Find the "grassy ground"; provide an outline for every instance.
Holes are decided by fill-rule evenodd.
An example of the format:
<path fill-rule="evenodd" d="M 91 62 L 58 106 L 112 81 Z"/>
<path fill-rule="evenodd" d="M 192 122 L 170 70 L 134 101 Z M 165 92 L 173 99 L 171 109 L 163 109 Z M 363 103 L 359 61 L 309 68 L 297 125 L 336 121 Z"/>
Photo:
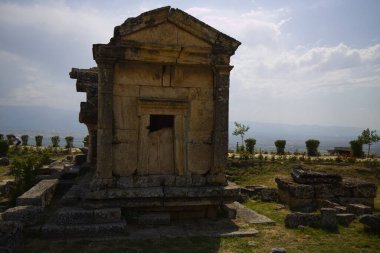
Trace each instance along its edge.
<path fill-rule="evenodd" d="M 267 216 L 275 221 L 277 225 L 260 225 L 252 226 L 260 232 L 256 237 L 240 238 L 212 239 L 208 238 L 192 238 L 172 239 L 134 242 L 118 240 L 104 241 L 88 241 L 84 240 L 70 241 L 32 240 L 26 240 L 23 252 L 55 252 L 59 253 L 68 252 L 105 252 L 109 253 L 116 252 L 263 252 L 268 253 L 273 247 L 284 247 L 289 252 L 324 252 L 329 253 L 342 252 L 380 252 L 380 235 L 368 231 L 358 221 L 354 221 L 349 227 L 339 227 L 337 231 L 327 231 L 316 228 L 288 229 L 284 227 L 284 217 L 290 212 L 286 209 L 282 209 L 275 203 L 267 203 L 251 200 L 245 205 Z M 272 163 L 268 162 L 245 168 L 231 167 L 227 171 L 231 180 L 243 185 L 262 185 L 275 186 L 274 177 L 278 175 L 288 175 L 294 164 L 286 162 L 280 163 Z M 328 165 L 307 165 L 319 170 L 333 172 L 346 176 L 362 178 L 377 184 L 378 188 L 378 196 L 375 202 L 375 212 L 380 213 L 380 166 L 366 167 L 362 165 L 336 166 Z"/>

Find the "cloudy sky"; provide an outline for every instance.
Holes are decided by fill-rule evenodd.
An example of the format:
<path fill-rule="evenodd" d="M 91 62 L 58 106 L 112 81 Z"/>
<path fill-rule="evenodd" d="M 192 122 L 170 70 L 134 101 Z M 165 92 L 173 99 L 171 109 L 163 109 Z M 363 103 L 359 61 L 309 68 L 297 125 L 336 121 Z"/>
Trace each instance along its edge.
<path fill-rule="evenodd" d="M 230 102 L 230 119 L 295 124 L 349 126 L 380 129 L 380 0 L 313 0 L 273 1 L 269 0 L 209 1 L 128 1 L 124 0 L 94 1 L 34 1 L 0 0 L 0 105 L 44 106 L 79 111 L 79 102 L 84 99 L 84 94 L 75 93 L 75 81 L 68 76 L 71 67 L 85 68 L 94 66 L 91 49 L 93 43 L 107 43 L 113 32 L 113 27 L 120 24 L 127 18 L 148 10 L 168 5 L 181 9 L 242 42 L 232 60 L 234 67 L 231 75 Z"/>

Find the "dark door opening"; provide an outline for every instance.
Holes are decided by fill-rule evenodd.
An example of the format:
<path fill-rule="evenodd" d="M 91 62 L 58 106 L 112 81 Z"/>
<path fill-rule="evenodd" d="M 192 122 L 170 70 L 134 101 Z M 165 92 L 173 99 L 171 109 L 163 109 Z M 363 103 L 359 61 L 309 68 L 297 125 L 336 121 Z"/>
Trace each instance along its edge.
<path fill-rule="evenodd" d="M 148 128 L 150 131 L 151 132 L 157 131 L 164 128 L 173 128 L 174 126 L 174 116 L 172 115 L 150 115 L 150 124 L 148 127 Z"/>

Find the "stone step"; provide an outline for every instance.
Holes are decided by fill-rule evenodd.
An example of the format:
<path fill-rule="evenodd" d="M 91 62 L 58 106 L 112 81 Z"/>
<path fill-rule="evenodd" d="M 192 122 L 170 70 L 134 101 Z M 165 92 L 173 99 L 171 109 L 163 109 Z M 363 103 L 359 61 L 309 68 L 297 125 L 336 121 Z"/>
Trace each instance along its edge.
<path fill-rule="evenodd" d="M 112 223 L 121 221 L 121 208 L 113 208 L 91 209 L 87 209 L 72 207 L 65 207 L 58 210 L 56 214 L 56 218 L 55 220 L 56 224 L 61 225 L 68 225 L 91 224 L 101 224 Z"/>
<path fill-rule="evenodd" d="M 56 186 L 58 183 L 58 179 L 46 179 L 41 181 L 34 186 L 29 190 L 19 197 L 17 199 L 17 205 L 21 205 L 26 206 L 26 205 L 41 206 L 44 208 L 45 206 L 49 205 L 53 197 Z"/>
<path fill-rule="evenodd" d="M 46 224 L 39 228 L 32 228 L 35 230 L 34 233 L 35 235 L 40 234 L 44 238 L 56 238 L 91 237 L 117 236 L 126 235 L 126 230 L 127 226 L 125 221 L 118 221 L 120 222 L 108 223 L 104 224 L 68 225 Z"/>
<path fill-rule="evenodd" d="M 161 225 L 170 224 L 171 217 L 170 213 L 164 212 L 148 212 L 150 213 L 146 213 L 139 215 L 138 220 L 138 224 L 143 225 Z"/>
<path fill-rule="evenodd" d="M 77 202 L 81 200 L 82 188 L 80 185 L 73 185 L 62 197 L 61 199 L 61 203 L 64 205 L 73 205 L 77 203 Z"/>

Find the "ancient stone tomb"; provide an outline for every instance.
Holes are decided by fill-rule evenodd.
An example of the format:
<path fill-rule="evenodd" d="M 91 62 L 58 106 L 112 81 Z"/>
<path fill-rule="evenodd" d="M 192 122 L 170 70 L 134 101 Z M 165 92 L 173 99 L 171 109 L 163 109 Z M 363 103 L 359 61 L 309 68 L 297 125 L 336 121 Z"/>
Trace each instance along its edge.
<path fill-rule="evenodd" d="M 115 27 L 114 35 L 108 44 L 94 44 L 93 55 L 98 67 L 86 70 L 73 69 L 70 75 L 77 80 L 77 91 L 87 92 L 87 102 L 81 104 L 80 121 L 88 126 L 90 135 L 89 162 L 96 162 L 96 171 L 92 179 L 91 190 L 86 196 L 87 201 L 119 199 L 125 206 L 158 206 L 162 207 L 177 206 L 218 206 L 224 201 L 232 200 L 239 190 L 227 185 L 224 170 L 226 163 L 228 144 L 228 115 L 230 60 L 240 42 L 220 32 L 180 10 L 167 7 L 163 7 L 126 20 L 122 25 Z"/>

